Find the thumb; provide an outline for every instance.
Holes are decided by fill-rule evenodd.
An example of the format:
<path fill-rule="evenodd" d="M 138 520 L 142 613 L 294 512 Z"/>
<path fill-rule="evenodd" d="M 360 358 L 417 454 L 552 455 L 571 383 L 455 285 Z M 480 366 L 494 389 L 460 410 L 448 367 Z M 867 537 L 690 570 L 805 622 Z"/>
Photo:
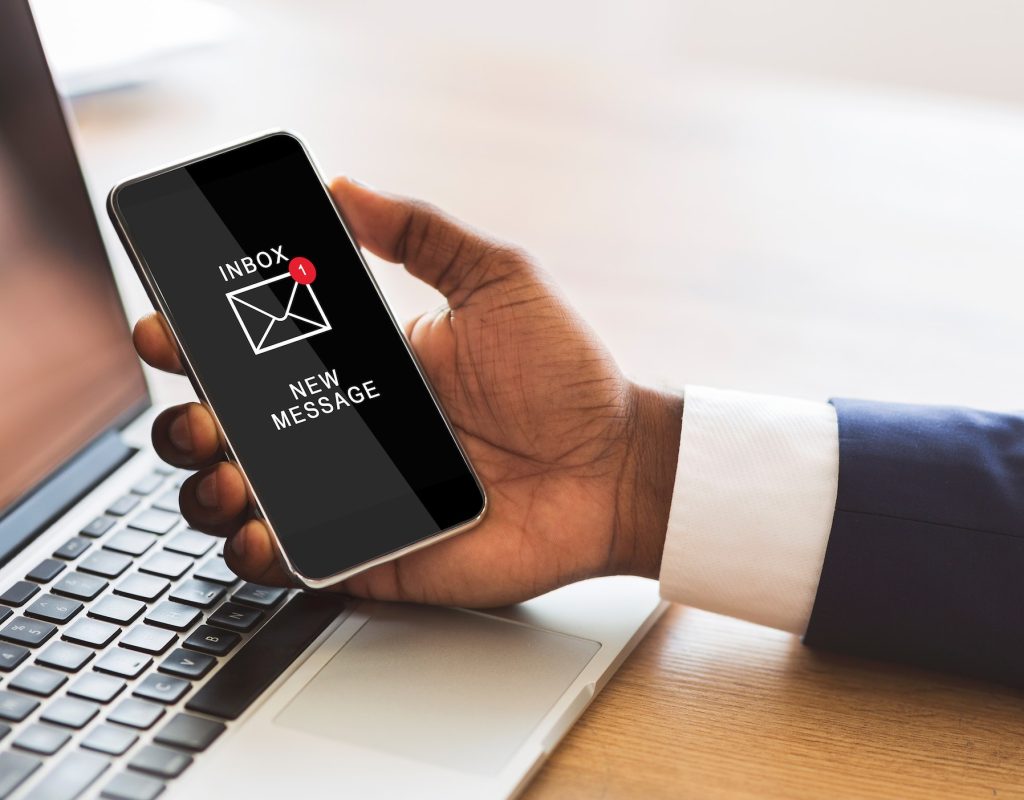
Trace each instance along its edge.
<path fill-rule="evenodd" d="M 529 261 L 512 247 L 487 237 L 425 202 L 378 192 L 347 178 L 338 178 L 331 183 L 331 192 L 359 244 L 381 258 L 394 263 L 402 263 L 411 274 L 437 289 L 446 297 L 450 306 L 455 307 L 482 285 L 525 269 Z"/>

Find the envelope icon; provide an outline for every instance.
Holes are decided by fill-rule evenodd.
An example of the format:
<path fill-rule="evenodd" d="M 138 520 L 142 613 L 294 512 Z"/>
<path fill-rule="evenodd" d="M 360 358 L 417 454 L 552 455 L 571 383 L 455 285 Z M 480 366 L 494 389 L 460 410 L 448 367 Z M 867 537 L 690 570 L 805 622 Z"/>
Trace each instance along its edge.
<path fill-rule="evenodd" d="M 286 273 L 228 293 L 226 297 L 254 353 L 259 354 L 329 331 L 331 327 L 310 284 L 300 284 L 292 278 L 290 274 Z"/>

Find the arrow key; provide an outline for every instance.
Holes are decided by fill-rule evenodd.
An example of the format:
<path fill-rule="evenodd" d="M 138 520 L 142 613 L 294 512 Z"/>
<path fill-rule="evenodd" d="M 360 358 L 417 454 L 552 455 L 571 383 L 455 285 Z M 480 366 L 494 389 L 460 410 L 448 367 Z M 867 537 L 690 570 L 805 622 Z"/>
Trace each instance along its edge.
<path fill-rule="evenodd" d="M 162 662 L 158 669 L 163 672 L 191 679 L 200 679 L 216 664 L 216 659 L 210 656 L 181 648 L 177 648 Z"/>
<path fill-rule="evenodd" d="M 134 696 L 167 704 L 172 704 L 178 701 L 192 686 L 189 682 L 178 678 L 157 674 L 149 674 L 133 691 Z"/>

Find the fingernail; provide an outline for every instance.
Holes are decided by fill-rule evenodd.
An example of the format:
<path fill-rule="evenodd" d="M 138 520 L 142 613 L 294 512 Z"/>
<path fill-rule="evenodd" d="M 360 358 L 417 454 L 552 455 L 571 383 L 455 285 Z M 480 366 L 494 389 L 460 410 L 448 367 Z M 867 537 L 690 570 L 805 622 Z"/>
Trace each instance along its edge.
<path fill-rule="evenodd" d="M 235 555 L 239 559 L 244 559 L 246 552 L 246 541 L 247 537 L 244 529 L 236 534 L 230 541 L 229 545 Z"/>
<path fill-rule="evenodd" d="M 219 502 L 217 494 L 217 483 L 216 472 L 214 471 L 202 478 L 198 483 L 195 490 L 195 495 L 199 504 L 205 508 L 214 509 L 219 506 Z"/>
<path fill-rule="evenodd" d="M 193 444 L 188 416 L 188 412 L 186 411 L 177 416 L 172 422 L 168 429 L 168 437 L 176 449 L 186 453 L 191 452 Z"/>
<path fill-rule="evenodd" d="M 346 180 L 353 184 L 365 189 L 372 191 L 376 191 L 374 187 L 364 182 L 350 176 L 346 176 Z"/>

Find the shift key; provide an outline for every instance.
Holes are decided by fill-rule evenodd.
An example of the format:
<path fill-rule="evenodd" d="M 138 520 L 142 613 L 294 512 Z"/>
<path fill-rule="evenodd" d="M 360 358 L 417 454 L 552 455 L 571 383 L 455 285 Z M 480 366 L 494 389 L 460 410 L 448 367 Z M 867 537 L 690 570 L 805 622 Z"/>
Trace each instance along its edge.
<path fill-rule="evenodd" d="M 210 680 L 186 705 L 186 709 L 226 719 L 236 719 L 277 679 L 338 616 L 345 606 L 342 599 L 300 592 L 263 626 Z"/>

